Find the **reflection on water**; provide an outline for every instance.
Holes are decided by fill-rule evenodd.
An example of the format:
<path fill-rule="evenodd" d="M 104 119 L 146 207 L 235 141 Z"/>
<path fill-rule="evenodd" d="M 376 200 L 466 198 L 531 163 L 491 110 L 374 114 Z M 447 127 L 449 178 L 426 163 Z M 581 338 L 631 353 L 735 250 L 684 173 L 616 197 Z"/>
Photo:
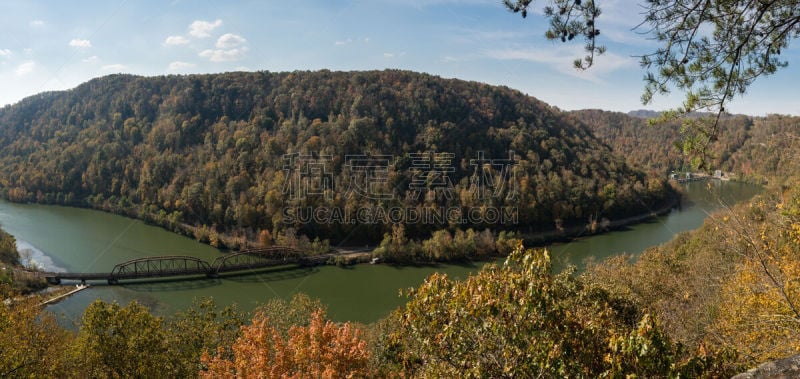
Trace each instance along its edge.
<path fill-rule="evenodd" d="M 16 246 L 20 256 L 20 262 L 26 267 L 32 269 L 37 269 L 49 272 L 66 272 L 65 268 L 58 265 L 54 262 L 52 258 L 33 245 L 23 240 L 17 239 L 16 242 Z"/>
<path fill-rule="evenodd" d="M 129 281 L 123 282 L 119 285 L 124 289 L 136 292 L 163 292 L 180 291 L 197 290 L 222 285 L 221 279 L 199 277 L 191 280 L 181 279 L 169 279 L 142 281 Z"/>
<path fill-rule="evenodd" d="M 689 182 L 683 185 L 686 197 L 680 208 L 664 216 L 654 218 L 646 222 L 633 225 L 608 233 L 580 238 L 567 243 L 549 246 L 556 268 L 561 268 L 571 264 L 581 269 L 587 260 L 600 260 L 623 253 L 637 255 L 649 247 L 666 243 L 679 233 L 700 227 L 708 215 L 721 209 L 749 199 L 762 190 L 760 186 L 742 183 L 712 180 L 708 181 Z"/>
<path fill-rule="evenodd" d="M 282 267 L 274 269 L 261 270 L 253 272 L 254 271 L 247 271 L 224 274 L 220 275 L 221 278 L 232 281 L 242 283 L 259 283 L 295 279 L 301 278 L 319 272 L 320 268 L 318 267 L 303 267 L 295 266 L 293 267 Z"/>

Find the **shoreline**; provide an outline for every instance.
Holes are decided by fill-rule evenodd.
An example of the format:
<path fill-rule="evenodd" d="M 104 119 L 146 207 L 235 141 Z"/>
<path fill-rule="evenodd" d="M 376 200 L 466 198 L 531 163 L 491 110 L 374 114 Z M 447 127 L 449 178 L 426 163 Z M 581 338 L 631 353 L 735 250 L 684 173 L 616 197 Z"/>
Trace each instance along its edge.
<path fill-rule="evenodd" d="M 595 224 L 595 228 L 592 232 L 592 224 L 578 225 L 565 228 L 561 231 L 557 230 L 529 233 L 524 233 L 514 230 L 505 230 L 517 233 L 527 247 L 542 247 L 550 244 L 562 242 L 569 242 L 579 238 L 595 236 L 611 232 L 627 226 L 635 225 L 651 219 L 669 214 L 675 209 L 680 209 L 684 198 L 684 194 L 679 194 L 666 204 L 655 210 L 615 220 L 610 220 L 602 226 Z M 370 251 L 363 252 L 367 247 L 350 247 L 344 246 L 334 249 L 342 256 L 355 261 L 344 263 L 348 265 L 368 263 L 372 264 L 372 251 L 379 246 L 369 246 Z M 463 262 L 475 262 L 503 258 L 507 255 L 494 254 L 477 259 L 469 259 L 418 261 L 405 262 L 401 261 L 382 261 L 378 263 L 402 266 L 430 265 Z M 353 250 L 363 250 L 357 253 Z M 496 230 L 498 233 L 504 230 Z"/>
<path fill-rule="evenodd" d="M 675 209 L 680 209 L 683 198 L 682 194 L 669 202 L 658 209 L 636 215 L 630 216 L 615 220 L 610 220 L 602 226 L 600 222 L 595 221 L 594 232 L 592 224 L 578 225 L 564 228 L 562 231 L 557 230 L 529 233 L 520 233 L 524 243 L 539 247 L 548 244 L 556 242 L 568 242 L 577 238 L 600 235 L 625 227 L 641 223 L 650 219 L 666 215 L 670 213 Z"/>
<path fill-rule="evenodd" d="M 47 306 L 58 302 L 74 294 L 90 287 L 89 285 L 83 284 L 79 284 L 73 289 L 65 293 L 56 296 L 47 300 L 46 300 L 39 304 L 41 306 Z"/>
<path fill-rule="evenodd" d="M 498 229 L 493 232 L 509 231 L 516 233 L 526 246 L 541 247 L 552 243 L 563 242 L 568 242 L 578 238 L 600 235 L 628 226 L 640 223 L 650 219 L 668 214 L 674 209 L 679 208 L 684 196 L 680 193 L 658 209 L 635 215 L 613 220 L 595 221 L 591 223 L 566 227 L 561 230 L 555 229 L 538 232 L 523 232 L 518 229 Z M 403 266 L 409 265 L 451 263 L 472 259 L 417 261 L 411 262 L 373 261 L 374 256 L 373 252 L 379 245 L 344 246 L 331 247 L 331 252 L 338 257 L 323 263 L 325 265 L 351 266 L 357 264 L 377 263 Z M 171 229 L 142 218 L 134 217 L 125 212 L 120 213 L 109 210 L 89 206 L 37 203 L 27 203 L 27 204 L 63 206 L 94 210 L 142 221 L 146 224 L 158 226 L 170 232 L 196 240 L 189 231 L 195 227 L 185 224 L 180 224 L 178 230 Z M 244 246 L 239 245 L 239 249 L 228 249 L 234 251 L 250 248 L 251 240 Z M 483 258 L 501 258 L 505 255 L 494 254 Z M 221 239 L 228 237 L 220 235 Z M 3 200 L 14 203 L 7 199 Z M 44 256 L 48 256 L 42 252 Z"/>

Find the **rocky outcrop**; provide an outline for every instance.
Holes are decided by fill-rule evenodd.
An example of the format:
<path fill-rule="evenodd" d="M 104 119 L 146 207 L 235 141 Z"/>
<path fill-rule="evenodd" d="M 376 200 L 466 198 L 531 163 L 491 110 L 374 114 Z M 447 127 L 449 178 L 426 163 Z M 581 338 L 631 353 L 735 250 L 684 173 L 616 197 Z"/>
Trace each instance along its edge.
<path fill-rule="evenodd" d="M 735 376 L 731 379 L 781 379 L 800 378 L 800 355 L 796 355 L 791 357 L 765 363 L 753 369 Z"/>

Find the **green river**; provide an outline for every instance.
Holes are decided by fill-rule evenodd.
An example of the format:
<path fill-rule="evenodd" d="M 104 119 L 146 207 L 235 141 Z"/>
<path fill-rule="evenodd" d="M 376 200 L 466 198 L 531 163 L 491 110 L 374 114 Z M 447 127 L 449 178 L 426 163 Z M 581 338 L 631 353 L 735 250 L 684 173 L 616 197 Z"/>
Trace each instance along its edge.
<path fill-rule="evenodd" d="M 319 299 L 328 306 L 329 316 L 338 321 L 373 322 L 403 303 L 398 290 L 419 285 L 428 276 L 437 271 L 461 278 L 480 269 L 484 263 L 467 263 L 423 266 L 358 265 L 346 268 L 327 266 L 276 270 L 247 275 L 210 279 L 148 282 L 110 286 L 100 282 L 48 308 L 64 317 L 67 323 L 78 318 L 87 305 L 96 299 L 126 303 L 134 299 L 148 306 L 156 313 L 166 315 L 185 308 L 197 297 L 212 296 L 221 306 L 237 302 L 241 310 L 251 311 L 257 305 L 275 297 L 287 298 L 298 291 Z M 216 249 L 143 222 L 98 211 L 57 206 L 16 204 L 0 201 L 0 223 L 4 229 L 16 237 L 24 258 L 49 271 L 94 272 L 109 272 L 115 264 L 139 257 L 165 255 L 190 255 L 211 261 L 220 254 Z M 568 243 L 551 246 L 552 255 L 560 265 L 567 263 L 580 264 L 588 257 L 599 259 L 624 252 L 636 254 L 651 246 L 666 242 L 679 232 L 699 227 L 710 212 L 723 206 L 746 200 L 760 191 L 761 187 L 740 183 L 711 181 L 684 184 L 688 196 L 681 209 L 665 216 L 609 233 L 581 238 Z"/>

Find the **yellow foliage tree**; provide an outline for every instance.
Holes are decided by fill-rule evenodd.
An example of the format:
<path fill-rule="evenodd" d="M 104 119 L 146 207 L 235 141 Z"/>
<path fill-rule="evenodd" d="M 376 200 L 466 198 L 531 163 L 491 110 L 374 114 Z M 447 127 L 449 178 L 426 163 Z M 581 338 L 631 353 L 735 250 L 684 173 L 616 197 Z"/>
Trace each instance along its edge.
<path fill-rule="evenodd" d="M 571 271 L 553 274 L 549 255 L 546 250 L 524 249 L 520 242 L 503 266 L 489 265 L 463 281 L 453 280 L 442 274 L 434 274 L 419 288 L 409 291 L 410 301 L 392 315 L 394 324 L 388 337 L 379 342 L 388 358 L 386 363 L 414 377 L 502 378 L 519 377 L 691 377 L 720 374 L 715 359 L 691 355 L 671 341 L 662 331 L 654 317 L 642 312 L 631 302 L 573 276 Z"/>
<path fill-rule="evenodd" d="M 38 304 L 39 299 L 32 297 L 30 298 L 18 298 L 12 301 L 0 302 L 0 377 L 58 377 L 69 371 L 66 353 L 71 342 L 71 334 L 59 327 L 54 317 L 49 313 L 42 313 Z M 0 299 L 11 298 L 16 294 L 6 285 L 0 283 Z"/>
<path fill-rule="evenodd" d="M 800 192 L 790 202 L 782 202 L 779 198 L 761 201 L 753 205 L 748 216 L 730 217 L 731 231 L 735 234 L 731 240 L 736 241 L 732 251 L 741 253 L 744 258 L 722 288 L 719 315 L 714 332 L 724 344 L 736 349 L 745 363 L 754 364 L 800 353 L 800 263 Z"/>

